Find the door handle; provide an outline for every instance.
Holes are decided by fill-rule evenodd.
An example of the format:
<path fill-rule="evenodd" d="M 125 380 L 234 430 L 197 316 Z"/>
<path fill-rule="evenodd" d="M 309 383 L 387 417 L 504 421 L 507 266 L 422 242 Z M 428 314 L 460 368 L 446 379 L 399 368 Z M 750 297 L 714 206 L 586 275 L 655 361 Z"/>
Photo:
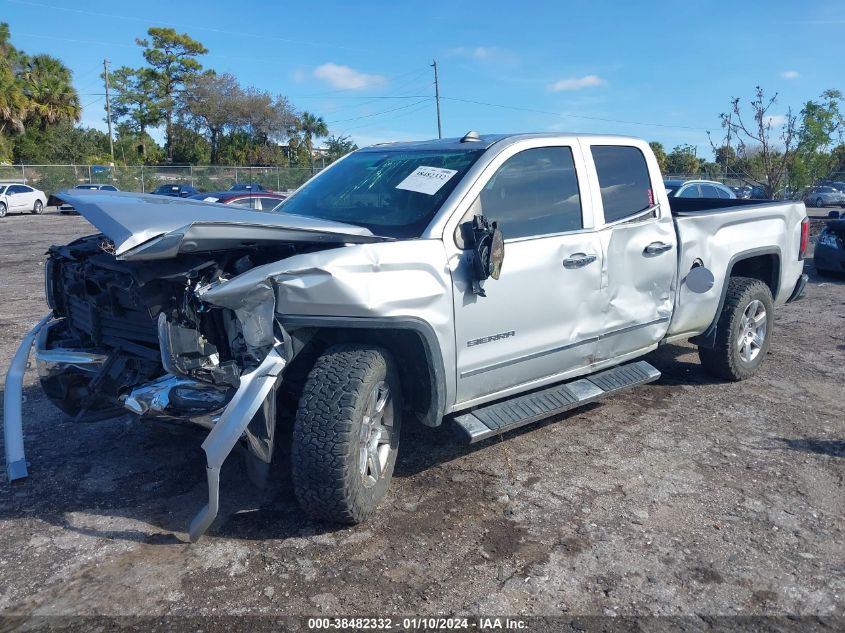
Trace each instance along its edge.
<path fill-rule="evenodd" d="M 672 249 L 672 244 L 668 244 L 661 242 L 657 241 L 650 244 L 644 249 L 644 255 L 653 255 L 662 253 L 668 251 Z"/>
<path fill-rule="evenodd" d="M 574 269 L 583 267 L 593 262 L 597 259 L 596 255 L 581 253 L 576 253 L 563 260 L 563 267 L 569 269 Z"/>

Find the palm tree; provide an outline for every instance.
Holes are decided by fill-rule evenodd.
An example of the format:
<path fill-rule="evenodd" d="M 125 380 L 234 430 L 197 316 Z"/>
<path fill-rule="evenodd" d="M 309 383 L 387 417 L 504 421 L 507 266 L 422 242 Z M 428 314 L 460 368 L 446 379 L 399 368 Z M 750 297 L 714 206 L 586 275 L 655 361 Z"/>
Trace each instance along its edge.
<path fill-rule="evenodd" d="M 314 163 L 313 148 L 313 137 L 323 137 L 328 136 L 329 130 L 326 123 L 323 118 L 308 112 L 304 112 L 299 116 L 298 130 L 303 134 L 303 141 L 309 154 L 311 165 L 311 170 L 313 174 Z"/>
<path fill-rule="evenodd" d="M 24 120 L 27 108 L 27 99 L 20 81 L 17 75 L 22 56 L 9 42 L 10 35 L 8 23 L 0 23 L 0 135 L 7 134 L 19 134 L 24 132 Z"/>
<path fill-rule="evenodd" d="M 38 123 L 42 129 L 54 124 L 64 122 L 75 123 L 80 120 L 81 108 L 78 95 L 72 84 L 71 71 L 59 60 L 49 55 L 41 54 L 29 59 L 23 76 L 24 90 L 30 101 L 28 114 L 30 119 Z"/>

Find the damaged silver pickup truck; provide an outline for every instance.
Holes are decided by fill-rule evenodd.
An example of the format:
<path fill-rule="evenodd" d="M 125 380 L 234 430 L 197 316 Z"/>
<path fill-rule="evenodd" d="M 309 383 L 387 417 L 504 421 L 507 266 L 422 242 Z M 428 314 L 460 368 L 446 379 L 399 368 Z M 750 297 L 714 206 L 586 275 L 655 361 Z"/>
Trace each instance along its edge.
<path fill-rule="evenodd" d="M 22 377 L 32 344 L 43 391 L 61 411 L 81 422 L 130 412 L 144 419 L 204 429 L 209 501 L 189 527 L 193 541 L 205 532 L 217 514 L 220 467 L 235 446 L 241 446 L 255 468 L 273 459 L 277 422 L 292 424 L 291 465 L 296 498 L 315 517 L 346 523 L 360 522 L 373 512 L 385 494 L 394 467 L 402 422 L 412 416 L 432 428 L 447 420 L 471 443 L 660 377 L 658 371 L 639 358 L 664 343 L 689 339 L 698 345 L 703 367 L 726 380 L 742 380 L 754 374 L 770 347 L 775 306 L 800 297 L 807 279 L 802 273 L 808 226 L 803 203 L 668 198 L 651 148 L 642 140 L 612 136 L 532 135 L 486 136 L 470 133 L 459 139 L 375 146 L 352 153 L 310 180 L 273 213 L 142 194 L 73 191 L 60 195 L 101 232 L 50 250 L 46 263 L 46 297 L 51 311 L 21 343 L 6 380 L 5 457 L 10 480 L 26 476 L 20 401 Z"/>

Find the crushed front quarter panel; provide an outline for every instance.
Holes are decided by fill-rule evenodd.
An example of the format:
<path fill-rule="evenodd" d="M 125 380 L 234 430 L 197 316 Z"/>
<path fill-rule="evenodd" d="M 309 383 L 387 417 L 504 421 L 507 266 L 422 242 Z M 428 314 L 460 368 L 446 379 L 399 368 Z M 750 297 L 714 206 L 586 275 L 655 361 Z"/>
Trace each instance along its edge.
<path fill-rule="evenodd" d="M 451 277 L 442 240 L 409 240 L 409 241 L 362 244 L 298 255 L 276 262 L 257 267 L 237 277 L 212 283 L 197 290 L 200 301 L 234 310 L 256 308 L 249 298 L 263 295 L 263 288 L 269 284 L 275 291 L 275 313 L 280 316 L 417 319 L 431 326 L 437 339 L 444 365 L 447 407 L 454 402 L 456 381 Z"/>

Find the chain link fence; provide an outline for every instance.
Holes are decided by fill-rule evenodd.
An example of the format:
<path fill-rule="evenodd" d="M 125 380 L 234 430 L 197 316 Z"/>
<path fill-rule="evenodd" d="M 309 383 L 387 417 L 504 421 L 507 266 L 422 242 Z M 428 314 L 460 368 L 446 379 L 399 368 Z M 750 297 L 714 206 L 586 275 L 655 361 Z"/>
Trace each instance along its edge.
<path fill-rule="evenodd" d="M 113 167 L 94 165 L 0 165 L 0 182 L 16 182 L 23 183 L 44 191 L 49 195 L 82 184 L 112 184 L 124 191 L 150 192 L 162 184 L 188 183 L 201 191 L 223 191 L 238 183 L 256 183 L 276 191 L 289 191 L 297 188 L 319 170 L 307 168 L 205 166 L 120 166 Z"/>

